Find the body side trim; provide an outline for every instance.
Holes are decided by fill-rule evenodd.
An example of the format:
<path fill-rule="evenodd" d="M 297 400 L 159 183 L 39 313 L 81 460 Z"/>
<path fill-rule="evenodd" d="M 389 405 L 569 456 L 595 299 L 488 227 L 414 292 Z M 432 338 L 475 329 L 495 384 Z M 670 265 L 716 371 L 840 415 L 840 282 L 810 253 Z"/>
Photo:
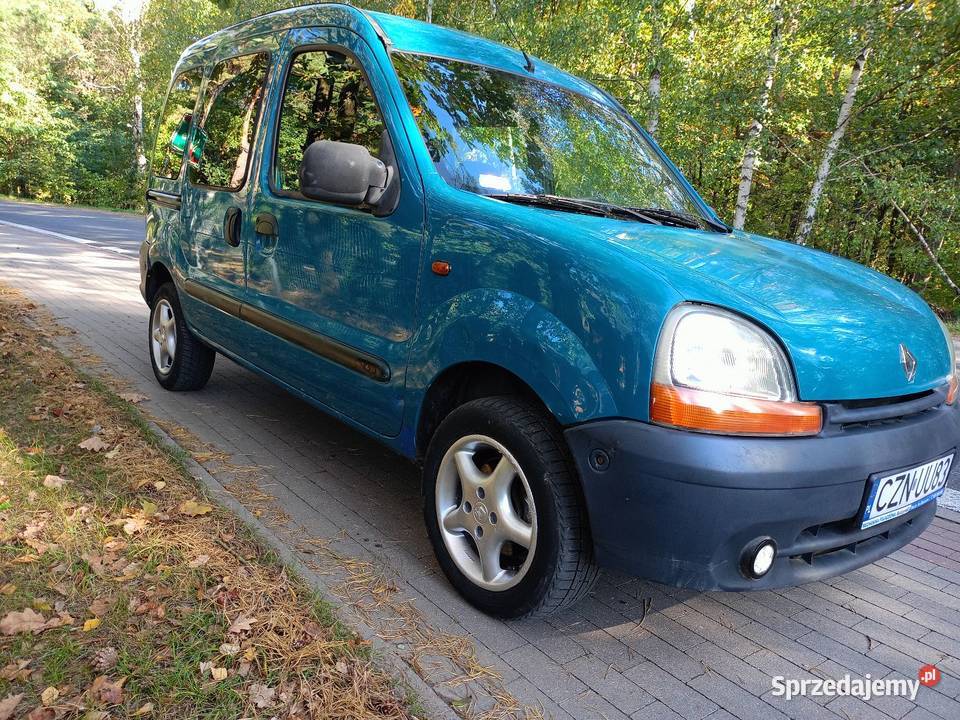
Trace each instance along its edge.
<path fill-rule="evenodd" d="M 193 297 L 235 317 L 333 362 L 380 382 L 387 382 L 391 375 L 390 369 L 386 362 L 371 354 L 345 345 L 319 333 L 313 332 L 270 313 L 242 303 L 226 294 L 208 287 L 193 280 L 186 280 L 183 285 L 184 291 Z"/>

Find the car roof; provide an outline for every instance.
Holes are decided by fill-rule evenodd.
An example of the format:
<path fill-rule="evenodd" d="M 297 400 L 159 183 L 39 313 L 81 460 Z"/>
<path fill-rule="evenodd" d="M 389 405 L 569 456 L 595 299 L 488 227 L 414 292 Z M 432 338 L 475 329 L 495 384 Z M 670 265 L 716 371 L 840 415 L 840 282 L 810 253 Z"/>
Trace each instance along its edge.
<path fill-rule="evenodd" d="M 400 16 L 368 11 L 353 6 L 335 3 L 324 3 L 300 6 L 267 13 L 230 26 L 197 41 L 184 50 L 177 67 L 189 64 L 191 59 L 208 56 L 209 52 L 254 36 L 296 28 L 330 25 L 350 28 L 371 43 L 382 42 L 389 50 L 422 54 L 474 63 L 514 73 L 530 76 L 523 52 L 471 34 Z M 591 83 L 564 72 L 542 60 L 530 57 L 535 67 L 532 77 L 565 87 L 605 103 L 609 100 Z"/>

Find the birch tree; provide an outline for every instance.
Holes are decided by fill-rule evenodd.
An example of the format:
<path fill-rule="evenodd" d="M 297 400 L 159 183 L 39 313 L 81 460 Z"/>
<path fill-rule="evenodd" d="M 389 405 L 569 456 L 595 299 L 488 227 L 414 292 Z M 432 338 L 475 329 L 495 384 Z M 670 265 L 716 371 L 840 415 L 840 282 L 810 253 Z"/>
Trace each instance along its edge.
<path fill-rule="evenodd" d="M 795 242 L 801 245 L 806 244 L 812 231 L 818 208 L 826 183 L 830 175 L 833 160 L 847 129 L 854 105 L 861 77 L 868 57 L 871 52 L 871 47 L 863 46 L 853 63 L 851 73 L 833 132 L 824 150 L 804 211 L 803 218 L 796 233 Z"/>
<path fill-rule="evenodd" d="M 733 225 L 735 229 L 743 229 L 745 222 L 754 174 L 760 159 L 761 134 L 770 114 L 770 97 L 780 53 L 783 18 L 783 12 L 780 0 L 772 0 L 770 10 L 772 25 L 766 60 L 766 73 L 755 116 L 751 122 L 747 135 L 741 169 Z"/>
<path fill-rule="evenodd" d="M 663 0 L 654 0 L 651 9 L 651 20 L 650 69 L 647 94 L 648 94 L 648 115 L 646 128 L 650 135 L 655 138 L 659 127 L 660 115 L 661 87 L 661 58 L 663 46 Z"/>

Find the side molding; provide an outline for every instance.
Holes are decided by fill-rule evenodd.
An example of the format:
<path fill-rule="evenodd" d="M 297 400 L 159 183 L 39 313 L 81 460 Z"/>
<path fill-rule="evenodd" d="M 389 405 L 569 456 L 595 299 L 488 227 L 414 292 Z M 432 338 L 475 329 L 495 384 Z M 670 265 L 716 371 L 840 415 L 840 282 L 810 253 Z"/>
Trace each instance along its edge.
<path fill-rule="evenodd" d="M 184 291 L 194 298 L 257 327 L 273 335 L 305 349 L 323 358 L 380 382 L 387 382 L 392 374 L 386 362 L 376 356 L 343 344 L 322 334 L 311 331 L 272 314 L 243 303 L 225 294 L 193 280 L 186 280 L 183 285 Z"/>

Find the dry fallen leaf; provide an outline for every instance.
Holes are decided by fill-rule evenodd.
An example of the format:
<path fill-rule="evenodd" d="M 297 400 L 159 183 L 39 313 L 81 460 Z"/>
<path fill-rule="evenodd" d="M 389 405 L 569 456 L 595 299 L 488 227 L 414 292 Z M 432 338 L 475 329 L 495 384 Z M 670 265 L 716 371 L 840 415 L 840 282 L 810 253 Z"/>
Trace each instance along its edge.
<path fill-rule="evenodd" d="M 33 671 L 28 666 L 32 663 L 32 659 L 19 659 L 15 662 L 7 665 L 0 669 L 0 678 L 11 681 L 22 681 L 27 679 Z"/>
<path fill-rule="evenodd" d="M 262 684 L 256 683 L 252 683 L 249 689 L 249 700 L 259 709 L 264 709 L 273 705 L 276 692 L 274 689 Z"/>
<path fill-rule="evenodd" d="M 227 669 L 222 667 L 211 667 L 211 675 L 214 681 L 218 682 L 226 679 L 227 675 Z"/>
<path fill-rule="evenodd" d="M 134 404 L 138 404 L 143 401 L 148 399 L 149 396 L 134 392 L 129 392 L 127 393 L 122 393 L 118 396 L 122 399 L 126 401 Z"/>
<path fill-rule="evenodd" d="M 89 613 L 95 617 L 102 617 L 108 612 L 113 605 L 113 600 L 110 598 L 98 598 L 92 602 L 89 608 Z"/>
<path fill-rule="evenodd" d="M 135 717 L 141 716 L 152 713 L 154 709 L 153 703 L 148 702 L 143 705 L 135 711 L 132 715 Z"/>
<path fill-rule="evenodd" d="M 30 538 L 25 540 L 25 544 L 35 550 L 38 555 L 42 555 L 49 549 L 54 546 L 36 538 Z"/>
<path fill-rule="evenodd" d="M 24 696 L 24 693 L 14 695 L 12 694 L 0 701 L 0 720 L 8 720 L 13 717 L 14 712 Z"/>
<path fill-rule="evenodd" d="M 16 591 L 17 585 L 8 582 L 0 586 L 0 595 L 12 595 Z"/>
<path fill-rule="evenodd" d="M 43 628 L 45 623 L 43 616 L 37 613 L 30 608 L 26 608 L 21 611 L 10 611 L 0 622 L 0 632 L 4 635 L 12 635 L 23 632 L 32 632 L 37 631 Z"/>
<path fill-rule="evenodd" d="M 128 535 L 133 535 L 144 530 L 147 526 L 149 522 L 148 518 L 143 516 L 138 513 L 137 515 L 124 519 L 123 524 L 123 530 Z"/>
<path fill-rule="evenodd" d="M 92 618 L 85 621 L 83 627 L 83 632 L 89 632 L 99 627 L 102 621 L 98 618 Z"/>
<path fill-rule="evenodd" d="M 50 706 L 56 702 L 60 695 L 59 691 L 56 687 L 50 686 L 41 692 L 41 702 L 43 706 Z"/>
<path fill-rule="evenodd" d="M 48 708 L 40 706 L 36 706 L 26 717 L 26 720 L 55 720 L 56 716 L 56 711 L 52 708 Z"/>
<path fill-rule="evenodd" d="M 233 622 L 228 631 L 229 634 L 238 634 L 252 629 L 252 624 L 257 621 L 248 615 L 242 615 Z"/>
<path fill-rule="evenodd" d="M 65 612 L 60 612 L 58 617 L 52 618 L 45 623 L 42 630 L 52 629 L 73 624 L 74 620 L 72 616 Z"/>
<path fill-rule="evenodd" d="M 207 564 L 210 559 L 210 555 L 202 554 L 197 556 L 194 560 L 190 561 L 188 565 L 191 568 L 198 568 L 203 566 Z"/>
<path fill-rule="evenodd" d="M 240 647 L 238 644 L 230 643 L 223 643 L 219 648 L 220 653 L 225 656 L 232 657 L 236 655 L 240 652 Z"/>
<path fill-rule="evenodd" d="M 87 691 L 94 700 L 109 705 L 115 705 L 120 703 L 122 699 L 122 686 L 127 678 L 121 678 L 118 682 L 113 682 L 103 675 L 97 677 Z"/>
<path fill-rule="evenodd" d="M 44 487 L 52 489 L 59 489 L 63 487 L 67 480 L 57 475 L 46 475 L 43 482 Z"/>
<path fill-rule="evenodd" d="M 200 503 L 192 500 L 182 502 L 178 508 L 180 513 L 192 517 L 204 515 L 210 513 L 213 509 L 211 505 Z"/>
<path fill-rule="evenodd" d="M 95 452 L 99 452 L 107 449 L 109 445 L 96 435 L 95 435 L 77 445 L 82 449 L 89 450 Z"/>

